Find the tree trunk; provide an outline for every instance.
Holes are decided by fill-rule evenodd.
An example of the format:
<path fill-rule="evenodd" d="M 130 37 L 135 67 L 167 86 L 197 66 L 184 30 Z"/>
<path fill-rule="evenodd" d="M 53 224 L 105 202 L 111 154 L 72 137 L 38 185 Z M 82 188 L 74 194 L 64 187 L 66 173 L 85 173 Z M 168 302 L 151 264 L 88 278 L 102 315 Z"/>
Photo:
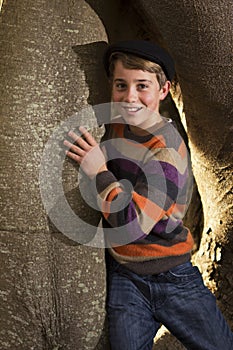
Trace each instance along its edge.
<path fill-rule="evenodd" d="M 86 105 L 89 93 L 82 62 L 85 58 L 85 68 L 91 72 L 89 80 L 96 81 L 93 59 L 88 60 L 83 56 L 84 44 L 106 40 L 106 34 L 101 22 L 94 12 L 85 1 L 48 1 L 44 0 L 32 1 L 19 1 L 7 0 L 3 5 L 1 12 L 0 34 L 1 38 L 1 117 L 1 147 L 2 152 L 1 165 L 1 225 L 0 272 L 1 276 L 0 297 L 0 341 L 2 348 L 18 350 L 41 349 L 86 349 L 103 348 L 105 340 L 101 341 L 105 318 L 105 275 L 104 250 L 80 245 L 53 229 L 49 222 L 41 200 L 39 184 L 39 167 L 44 146 L 55 127 Z M 71 203 L 77 202 L 76 209 L 90 220 L 94 219 L 92 211 L 87 211 L 76 191 L 76 174 L 71 164 L 66 164 L 65 192 L 72 193 Z M 101 46 L 89 45 L 88 50 L 89 58 L 98 57 Z M 98 98 L 101 103 L 106 91 L 97 84 L 99 91 Z M 78 45 L 81 50 L 71 48 Z"/>

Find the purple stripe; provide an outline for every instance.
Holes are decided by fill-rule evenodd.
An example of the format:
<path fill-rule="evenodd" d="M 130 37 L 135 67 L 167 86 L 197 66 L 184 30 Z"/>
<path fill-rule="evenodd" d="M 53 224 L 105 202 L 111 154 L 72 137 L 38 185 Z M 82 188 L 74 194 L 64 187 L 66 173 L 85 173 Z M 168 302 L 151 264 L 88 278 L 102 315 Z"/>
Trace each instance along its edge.
<path fill-rule="evenodd" d="M 112 145 L 108 145 L 109 149 L 108 150 L 108 158 L 114 162 L 123 169 L 127 172 L 133 174 L 137 174 L 141 170 L 143 170 L 145 174 L 155 174 L 160 175 L 170 181 L 174 183 L 177 187 L 182 188 L 185 184 L 187 180 L 188 175 L 188 168 L 186 167 L 185 171 L 182 175 L 176 167 L 167 162 L 154 160 L 149 161 L 146 165 L 142 165 L 142 161 L 135 159 L 127 158 L 115 149 Z"/>
<path fill-rule="evenodd" d="M 133 173 L 139 169 L 141 168 L 139 160 L 127 157 L 115 149 L 112 145 L 108 145 L 108 160 L 111 161 L 111 160 L 116 162 L 118 165 L 122 165 L 124 170 Z"/>
<path fill-rule="evenodd" d="M 152 161 L 146 165 L 145 170 L 146 174 L 158 174 L 170 181 L 174 183 L 177 187 L 182 188 L 185 184 L 187 180 L 188 174 L 188 169 L 186 168 L 185 172 L 182 174 L 178 172 L 177 168 L 170 164 L 165 162 L 159 162 L 155 160 L 153 161 Z"/>
<path fill-rule="evenodd" d="M 127 212 L 127 229 L 129 237 L 132 237 L 132 241 L 139 239 L 141 239 L 147 235 L 142 231 L 142 230 L 139 224 L 138 219 L 136 213 L 135 204 L 131 201 L 129 204 Z"/>
<path fill-rule="evenodd" d="M 166 219 L 168 220 L 160 221 L 153 227 L 152 232 L 156 233 L 161 235 L 162 234 L 165 232 L 168 224 L 169 222 L 169 232 L 176 229 L 179 225 L 182 225 L 182 220 L 171 221 L 170 219 Z"/>

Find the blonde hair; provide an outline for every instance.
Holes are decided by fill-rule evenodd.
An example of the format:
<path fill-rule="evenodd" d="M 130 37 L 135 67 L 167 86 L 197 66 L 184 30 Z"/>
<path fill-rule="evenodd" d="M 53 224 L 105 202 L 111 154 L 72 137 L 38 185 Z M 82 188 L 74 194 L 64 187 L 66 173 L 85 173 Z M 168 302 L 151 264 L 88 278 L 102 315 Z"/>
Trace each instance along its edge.
<path fill-rule="evenodd" d="M 115 62 L 120 59 L 125 69 L 136 69 L 150 72 L 151 73 L 155 73 L 159 84 L 160 88 L 162 88 L 167 80 L 167 78 L 161 66 L 155 63 L 132 54 L 128 54 L 121 52 L 115 52 L 111 54 L 109 61 L 109 75 L 110 79 L 112 79 L 114 74 Z"/>

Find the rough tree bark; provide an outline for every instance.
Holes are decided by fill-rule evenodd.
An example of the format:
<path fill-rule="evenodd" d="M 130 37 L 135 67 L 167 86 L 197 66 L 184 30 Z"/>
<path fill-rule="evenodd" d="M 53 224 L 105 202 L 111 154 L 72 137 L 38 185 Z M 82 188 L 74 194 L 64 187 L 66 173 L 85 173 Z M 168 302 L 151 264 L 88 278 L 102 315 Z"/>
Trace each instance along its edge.
<path fill-rule="evenodd" d="M 84 1 L 48 1 L 44 0 L 32 1 L 24 0 L 20 1 L 8 0 L 3 5 L 1 12 L 0 34 L 1 38 L 1 92 L 0 96 L 1 116 L 1 220 L 0 273 L 1 277 L 0 292 L 0 347 L 5 350 L 54 349 L 83 349 L 104 348 L 100 340 L 105 320 L 105 283 L 104 250 L 83 246 L 69 239 L 51 228 L 41 200 L 38 179 L 39 167 L 44 145 L 49 136 L 57 125 L 87 104 L 89 89 L 83 69 L 83 59 L 86 67 L 91 73 L 89 79 L 94 79 L 96 71 L 93 66 L 98 58 L 99 46 L 89 45 L 88 50 L 83 49 L 86 43 L 98 43 L 106 39 L 104 27 L 89 5 Z M 66 170 L 65 191 L 72 194 L 71 202 L 77 202 L 77 208 L 88 219 L 93 219 L 93 212 L 87 212 L 84 204 L 72 191 L 76 184 L 76 176 L 71 165 L 67 163 Z M 100 103 L 104 95 L 104 90 L 98 89 L 98 98 Z M 72 50 L 75 45 L 80 45 L 80 50 Z M 88 56 L 83 55 L 84 50 Z"/>

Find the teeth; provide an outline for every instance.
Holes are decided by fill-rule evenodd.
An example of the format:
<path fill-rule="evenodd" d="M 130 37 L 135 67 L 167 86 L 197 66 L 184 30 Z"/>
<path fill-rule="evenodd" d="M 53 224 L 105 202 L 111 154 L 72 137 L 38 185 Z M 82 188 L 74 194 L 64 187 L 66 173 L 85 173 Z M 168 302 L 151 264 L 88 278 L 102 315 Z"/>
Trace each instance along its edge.
<path fill-rule="evenodd" d="M 141 109 L 141 107 L 123 107 L 130 112 L 135 112 Z"/>
<path fill-rule="evenodd" d="M 127 108 L 127 110 L 133 112 L 133 111 L 137 111 L 139 109 L 137 108 Z"/>

